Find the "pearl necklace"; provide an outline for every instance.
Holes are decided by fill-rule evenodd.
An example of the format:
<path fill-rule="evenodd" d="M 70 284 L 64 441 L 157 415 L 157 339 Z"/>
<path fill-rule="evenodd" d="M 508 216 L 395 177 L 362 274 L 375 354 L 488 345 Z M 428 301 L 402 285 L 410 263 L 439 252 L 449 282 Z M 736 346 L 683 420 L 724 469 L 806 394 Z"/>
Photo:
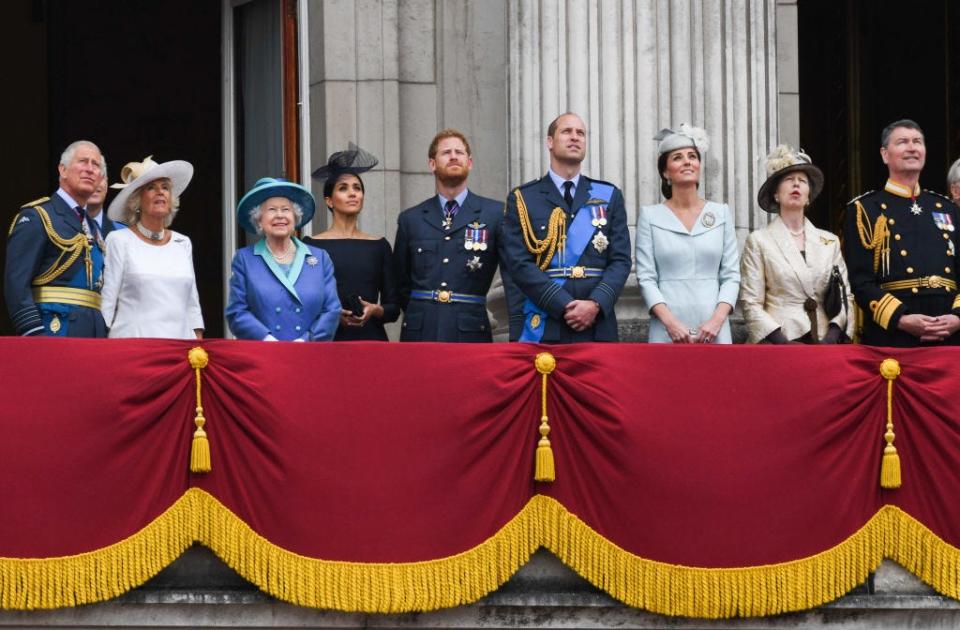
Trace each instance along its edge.
<path fill-rule="evenodd" d="M 137 221 L 136 226 L 141 235 L 150 240 L 155 242 L 162 241 L 165 235 L 165 229 L 161 228 L 160 232 L 155 232 L 143 226 L 141 222 Z"/>
<path fill-rule="evenodd" d="M 282 251 L 279 255 L 273 252 L 269 245 L 267 247 L 276 262 L 280 264 L 284 264 L 286 260 L 290 258 L 294 250 L 292 241 L 288 241 L 288 243 L 283 252 Z"/>

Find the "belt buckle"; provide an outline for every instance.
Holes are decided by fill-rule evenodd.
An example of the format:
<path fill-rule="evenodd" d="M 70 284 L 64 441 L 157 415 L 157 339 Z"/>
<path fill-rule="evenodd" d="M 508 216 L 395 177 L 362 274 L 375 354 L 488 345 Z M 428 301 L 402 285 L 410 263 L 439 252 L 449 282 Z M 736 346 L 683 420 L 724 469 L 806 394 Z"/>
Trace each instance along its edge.
<path fill-rule="evenodd" d="M 447 303 L 451 302 L 452 292 L 448 290 L 439 290 L 437 293 L 437 301 L 441 303 Z"/>
<path fill-rule="evenodd" d="M 943 279 L 937 275 L 933 275 L 928 278 L 928 286 L 931 288 L 939 288 L 943 286 L 942 281 Z"/>
<path fill-rule="evenodd" d="M 571 268 L 571 278 L 578 279 L 585 278 L 585 266 L 575 266 Z"/>

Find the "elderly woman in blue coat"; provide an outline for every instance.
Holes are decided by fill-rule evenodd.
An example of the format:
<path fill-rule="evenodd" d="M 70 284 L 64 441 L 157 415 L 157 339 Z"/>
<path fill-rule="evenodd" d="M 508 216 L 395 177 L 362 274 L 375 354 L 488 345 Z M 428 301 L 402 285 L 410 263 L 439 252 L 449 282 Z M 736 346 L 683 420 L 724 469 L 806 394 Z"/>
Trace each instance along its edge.
<path fill-rule="evenodd" d="M 233 260 L 229 302 L 226 312 L 229 328 L 237 338 L 273 341 L 331 341 L 338 326 L 341 311 L 332 261 L 325 251 L 305 244 L 295 237 L 295 230 L 310 221 L 315 211 L 315 199 L 306 188 L 279 178 L 262 178 L 238 203 L 238 222 L 248 232 L 264 236 L 258 242 L 237 252 Z"/>

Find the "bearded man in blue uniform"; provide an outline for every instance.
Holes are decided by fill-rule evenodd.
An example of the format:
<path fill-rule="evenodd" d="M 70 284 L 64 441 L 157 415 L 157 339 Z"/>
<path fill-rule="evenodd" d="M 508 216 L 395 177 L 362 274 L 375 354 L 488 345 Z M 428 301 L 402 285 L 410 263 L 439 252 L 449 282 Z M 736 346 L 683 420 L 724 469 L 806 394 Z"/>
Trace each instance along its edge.
<path fill-rule="evenodd" d="M 85 209 L 88 200 L 105 175 L 102 152 L 90 141 L 78 141 L 69 145 L 63 153 L 59 165 L 59 189 L 52 195 L 24 205 L 14 217 L 8 232 L 4 285 L 4 295 L 9 315 L 18 334 L 81 337 L 105 337 L 106 329 L 100 309 L 103 263 L 103 240 L 98 228 L 87 216 Z"/>
<path fill-rule="evenodd" d="M 960 245 L 958 241 L 958 209 L 947 197 L 920 189 L 919 179 L 925 163 L 926 149 L 922 130 L 913 120 L 899 120 L 887 126 L 881 134 L 881 156 L 890 173 L 883 190 L 868 192 L 852 200 L 846 210 L 844 225 L 844 250 L 851 286 L 859 311 L 857 328 L 862 342 L 870 345 L 900 347 L 928 345 L 960 345 L 960 298 L 957 285 Z"/>
<path fill-rule="evenodd" d="M 507 271 L 504 280 L 510 318 L 510 340 L 515 341 L 562 343 L 592 341 L 618 341 L 618 333 L 615 306 L 631 268 L 631 253 L 623 195 L 612 183 L 590 178 L 581 173 L 581 165 L 586 153 L 587 133 L 585 124 L 578 115 L 568 112 L 557 117 L 548 127 L 546 143 L 550 156 L 550 169 L 544 177 L 527 183 L 512 191 L 508 198 L 504 216 L 502 240 L 504 265 Z"/>

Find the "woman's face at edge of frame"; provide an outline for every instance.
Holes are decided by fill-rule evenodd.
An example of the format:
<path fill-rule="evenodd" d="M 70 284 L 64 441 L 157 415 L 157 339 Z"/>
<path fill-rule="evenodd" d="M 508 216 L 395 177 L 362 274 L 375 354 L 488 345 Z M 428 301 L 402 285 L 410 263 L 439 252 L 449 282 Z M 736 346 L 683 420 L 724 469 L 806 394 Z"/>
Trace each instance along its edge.
<path fill-rule="evenodd" d="M 328 207 L 332 208 L 334 212 L 350 215 L 358 214 L 363 209 L 364 191 L 360 180 L 356 175 L 350 174 L 344 174 L 339 177 L 334 186 L 331 196 L 325 198 L 325 202 Z"/>

